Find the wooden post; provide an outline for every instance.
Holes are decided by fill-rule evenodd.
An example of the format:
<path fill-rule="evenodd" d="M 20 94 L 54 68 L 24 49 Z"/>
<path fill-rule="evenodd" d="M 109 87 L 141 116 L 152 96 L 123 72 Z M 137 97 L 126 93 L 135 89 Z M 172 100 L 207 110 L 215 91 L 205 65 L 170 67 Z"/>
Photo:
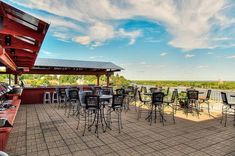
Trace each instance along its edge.
<path fill-rule="evenodd" d="M 15 84 L 19 84 L 18 77 L 17 73 L 16 75 L 15 73 Z"/>
<path fill-rule="evenodd" d="M 107 73 L 106 75 L 107 79 L 107 87 L 109 87 L 110 81 L 110 79 L 111 73 Z"/>
<path fill-rule="evenodd" d="M 11 75 L 10 73 L 8 79 L 9 77 L 9 85 L 11 85 Z"/>
<path fill-rule="evenodd" d="M 96 75 L 97 79 L 97 86 L 101 85 L 100 84 L 100 75 Z"/>

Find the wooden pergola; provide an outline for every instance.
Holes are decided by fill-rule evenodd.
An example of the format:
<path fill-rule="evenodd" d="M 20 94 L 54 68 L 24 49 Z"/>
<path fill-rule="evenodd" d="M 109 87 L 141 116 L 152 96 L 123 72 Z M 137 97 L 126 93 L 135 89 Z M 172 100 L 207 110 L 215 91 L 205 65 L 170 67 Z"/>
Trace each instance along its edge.
<path fill-rule="evenodd" d="M 95 75 L 97 78 L 97 83 L 98 87 L 100 84 L 99 80 L 101 75 L 105 75 L 107 78 L 107 86 L 109 86 L 109 79 L 111 75 L 115 72 L 118 72 L 124 69 L 116 65 L 111 62 L 107 62 L 89 61 L 72 60 L 54 59 L 42 58 L 38 58 L 35 63 L 34 67 L 31 68 L 29 72 L 26 73 L 29 74 L 47 74 L 66 75 Z"/>

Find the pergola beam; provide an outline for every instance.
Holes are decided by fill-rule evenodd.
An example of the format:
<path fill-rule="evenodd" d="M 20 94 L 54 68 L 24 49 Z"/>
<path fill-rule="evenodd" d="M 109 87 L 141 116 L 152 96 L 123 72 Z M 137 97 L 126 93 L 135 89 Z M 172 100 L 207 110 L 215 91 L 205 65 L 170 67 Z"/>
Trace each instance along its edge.
<path fill-rule="evenodd" d="M 5 49 L 0 46 L 0 62 L 4 64 L 6 66 L 10 68 L 11 70 L 16 71 L 17 67 L 16 65 L 10 57 L 6 52 Z"/>
<path fill-rule="evenodd" d="M 49 74 L 64 75 L 105 75 L 107 73 L 106 70 L 96 71 L 80 70 L 82 71 L 74 70 L 57 70 L 49 69 L 45 70 L 41 69 L 32 69 L 28 72 L 24 74 Z"/>

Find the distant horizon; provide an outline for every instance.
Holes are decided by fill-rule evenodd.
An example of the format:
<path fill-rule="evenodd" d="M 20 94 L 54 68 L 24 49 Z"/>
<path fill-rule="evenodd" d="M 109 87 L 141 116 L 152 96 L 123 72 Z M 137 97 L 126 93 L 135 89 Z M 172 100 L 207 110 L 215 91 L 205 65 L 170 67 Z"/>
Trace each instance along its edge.
<path fill-rule="evenodd" d="M 91 1 L 73 0 L 56 1 L 38 0 L 5 0 L 5 2 L 45 21 L 51 24 L 38 56 L 39 57 L 59 59 L 74 59 L 92 61 L 103 61 L 112 62 L 125 69 L 120 74 L 131 80 L 139 79 L 146 80 L 155 80 L 198 81 L 235 81 L 235 74 L 234 70 L 235 64 L 235 0 L 189 0 L 185 1 L 179 0 L 157 0 L 139 1 L 127 0 L 123 1 L 115 0 L 96 1 L 96 4 Z"/>
<path fill-rule="evenodd" d="M 235 82 L 234 80 L 132 80 L 128 79 L 128 80 L 133 81 L 187 81 L 200 82 L 221 82 L 219 81 L 226 82 Z"/>

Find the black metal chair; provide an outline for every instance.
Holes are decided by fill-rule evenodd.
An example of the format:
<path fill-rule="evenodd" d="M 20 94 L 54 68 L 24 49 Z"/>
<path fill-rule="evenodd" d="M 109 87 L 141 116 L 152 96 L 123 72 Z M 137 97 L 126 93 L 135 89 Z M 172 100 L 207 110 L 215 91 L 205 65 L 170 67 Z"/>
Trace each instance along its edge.
<path fill-rule="evenodd" d="M 189 110 L 193 113 L 193 110 L 196 110 L 198 118 L 199 116 L 199 101 L 198 103 L 199 95 L 199 91 L 195 90 L 188 90 L 187 93 L 187 105 L 185 107 L 186 111 L 186 115 L 188 116 Z"/>
<path fill-rule="evenodd" d="M 147 94 L 147 88 L 145 86 L 141 86 L 140 92 L 145 94 L 146 92 Z"/>
<path fill-rule="evenodd" d="M 114 90 L 116 91 L 116 94 L 121 95 L 125 95 L 125 89 L 120 88 L 122 89 L 118 89 Z"/>
<path fill-rule="evenodd" d="M 168 96 L 169 95 L 170 87 L 168 87 L 166 91 L 165 96 Z"/>
<path fill-rule="evenodd" d="M 175 111 L 177 103 L 177 99 L 178 93 L 177 89 L 173 91 L 172 94 L 171 99 L 169 100 L 165 100 L 163 101 L 166 105 L 167 106 L 172 108 L 172 113 L 171 111 L 172 115 L 174 124 L 175 122 Z M 164 107 L 163 110 L 164 112 Z"/>
<path fill-rule="evenodd" d="M 223 102 L 222 111 L 222 117 L 220 123 L 222 124 L 224 119 L 225 119 L 224 123 L 224 127 L 226 127 L 227 123 L 227 120 L 228 116 L 233 116 L 234 118 L 234 127 L 235 125 L 235 103 L 229 103 L 227 99 L 226 93 L 225 92 L 221 92 L 222 102 Z"/>
<path fill-rule="evenodd" d="M 104 95 L 113 95 L 113 88 L 111 87 L 103 87 L 101 90 L 101 94 Z"/>
<path fill-rule="evenodd" d="M 154 120 L 156 124 L 157 112 L 159 113 L 161 118 L 160 119 L 160 120 L 163 124 L 164 125 L 163 107 L 163 105 L 164 93 L 162 92 L 156 92 L 152 94 L 152 97 L 151 110 L 149 115 L 150 125 L 152 125 L 153 116 L 154 116 Z"/>
<path fill-rule="evenodd" d="M 138 88 L 136 88 L 138 87 L 134 88 L 134 90 L 133 94 L 129 95 L 130 101 L 132 104 L 134 102 L 136 112 L 137 110 L 137 97 L 138 93 L 136 92 L 138 92 Z"/>
<path fill-rule="evenodd" d="M 58 104 L 59 102 L 58 108 L 60 108 L 63 100 L 63 103 L 66 103 L 66 97 L 67 99 L 65 88 L 56 88 L 56 92 L 58 96 Z"/>
<path fill-rule="evenodd" d="M 211 90 L 209 90 L 208 89 L 207 94 L 205 98 L 199 98 L 199 103 L 200 109 L 205 108 L 201 106 L 202 103 L 206 103 L 207 105 L 207 109 L 209 117 L 211 116 L 210 113 L 210 106 L 209 99 L 210 101 Z"/>
<path fill-rule="evenodd" d="M 101 93 L 102 88 L 98 86 L 96 86 L 95 88 L 94 86 L 93 93 L 95 95 L 100 95 Z"/>
<path fill-rule="evenodd" d="M 80 113 L 81 104 L 79 94 L 79 89 L 77 88 L 70 88 L 66 90 L 67 94 L 67 95 L 66 105 L 65 114 L 67 113 L 67 117 L 69 117 L 71 112 L 72 109 L 73 111 L 73 116 L 76 112 L 78 116 L 79 112 Z M 67 106 L 69 110 L 68 109 L 68 113 L 67 110 Z"/>
<path fill-rule="evenodd" d="M 124 97 L 123 105 L 123 109 L 124 109 L 126 113 L 130 108 L 129 109 L 130 99 L 129 94 L 126 93 L 125 89 L 121 88 L 122 89 L 117 89 L 115 90 L 117 95 L 123 95 Z"/>
<path fill-rule="evenodd" d="M 141 118 L 141 114 L 143 110 L 142 107 L 145 106 L 149 106 L 151 105 L 146 105 L 151 102 L 151 100 L 143 99 L 141 93 L 141 91 L 138 91 L 139 98 L 140 104 L 138 108 L 137 116 L 137 120 L 139 120 Z"/>
<path fill-rule="evenodd" d="M 90 131 L 92 126 L 95 124 L 95 132 L 97 135 L 98 138 L 99 136 L 98 130 L 99 126 L 99 123 L 101 123 L 103 131 L 104 133 L 105 131 L 103 123 L 103 119 L 100 107 L 100 100 L 98 95 L 86 95 L 85 98 L 85 107 L 84 111 L 85 115 L 85 123 L 83 135 L 84 137 L 86 129 L 86 128 L 88 124 L 88 130 Z M 90 119 L 89 121 L 90 116 L 92 119 L 93 115 L 94 113 L 94 117 L 92 122 L 93 123 L 89 124 Z"/>
<path fill-rule="evenodd" d="M 117 116 L 118 126 L 119 132 L 119 134 L 122 128 L 123 128 L 122 123 L 121 114 L 123 106 L 124 95 L 120 95 L 116 94 L 117 95 L 113 95 L 112 102 L 112 103 L 108 110 L 108 118 L 107 122 L 108 120 L 108 125 L 110 129 L 111 123 L 113 123 L 112 118 L 111 120 L 112 116 L 111 118 L 112 115 L 112 112 L 115 112 Z"/>

